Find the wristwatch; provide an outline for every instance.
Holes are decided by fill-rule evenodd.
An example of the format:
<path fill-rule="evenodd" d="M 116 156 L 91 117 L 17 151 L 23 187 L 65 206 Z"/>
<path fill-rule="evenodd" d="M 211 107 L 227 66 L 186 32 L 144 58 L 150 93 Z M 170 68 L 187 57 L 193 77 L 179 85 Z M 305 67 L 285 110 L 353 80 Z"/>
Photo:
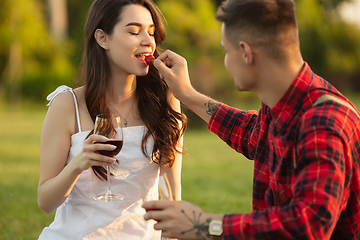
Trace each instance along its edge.
<path fill-rule="evenodd" d="M 222 238 L 223 229 L 222 224 L 222 220 L 211 220 L 209 225 L 209 229 L 208 229 L 210 234 L 214 240 L 221 240 Z"/>

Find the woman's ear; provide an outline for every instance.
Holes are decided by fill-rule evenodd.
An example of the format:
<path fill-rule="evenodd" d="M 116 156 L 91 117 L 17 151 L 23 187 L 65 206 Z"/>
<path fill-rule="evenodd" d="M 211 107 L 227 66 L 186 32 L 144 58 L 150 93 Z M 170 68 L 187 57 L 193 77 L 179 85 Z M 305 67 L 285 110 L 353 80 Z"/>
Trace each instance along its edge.
<path fill-rule="evenodd" d="M 239 44 L 239 46 L 242 50 L 243 54 L 243 59 L 246 64 L 251 64 L 253 61 L 253 56 L 254 58 L 253 53 L 251 47 L 245 42 L 241 41 Z"/>
<path fill-rule="evenodd" d="M 109 47 L 108 38 L 104 31 L 101 29 L 97 29 L 94 34 L 94 36 L 99 46 L 106 50 L 109 50 Z"/>

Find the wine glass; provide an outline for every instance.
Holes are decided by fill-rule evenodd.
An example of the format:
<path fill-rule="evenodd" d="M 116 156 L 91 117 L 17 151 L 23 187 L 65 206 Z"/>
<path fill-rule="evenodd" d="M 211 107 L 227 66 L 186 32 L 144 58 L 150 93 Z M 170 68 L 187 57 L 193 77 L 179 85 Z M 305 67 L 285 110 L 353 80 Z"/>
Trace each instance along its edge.
<path fill-rule="evenodd" d="M 172 201 L 173 199 L 172 189 L 167 176 L 165 172 L 159 176 L 159 178 L 158 189 L 162 200 L 163 199 L 164 199 Z M 147 196 L 149 192 L 149 188 L 151 188 L 154 184 L 156 179 L 152 178 L 146 178 L 142 180 L 141 189 L 141 193 L 143 201 L 148 201 Z M 170 238 L 161 237 L 161 240 L 170 240 Z"/>
<path fill-rule="evenodd" d="M 159 190 L 161 198 L 162 199 L 164 199 L 172 201 L 173 199 L 173 195 L 170 183 L 169 182 L 168 178 L 166 174 L 167 173 L 163 173 L 159 178 Z M 161 237 L 161 240 L 170 240 L 170 238 Z"/>
<path fill-rule="evenodd" d="M 161 198 L 161 199 L 172 200 L 173 200 L 173 196 L 171 187 L 167 176 L 166 173 L 159 175 L 159 180 L 158 187 Z M 141 186 L 141 195 L 143 202 L 148 201 L 152 199 L 148 199 L 148 194 L 150 189 L 155 183 L 155 178 L 152 177 L 148 178 L 142 179 Z"/>
<path fill-rule="evenodd" d="M 123 134 L 121 124 L 121 118 L 110 114 L 100 114 L 96 116 L 94 130 L 94 134 L 102 135 L 108 138 L 109 140 L 105 142 L 96 142 L 94 143 L 109 144 L 116 145 L 116 149 L 110 151 L 104 150 L 99 150 L 98 153 L 106 156 L 113 157 L 117 155 L 121 151 L 123 144 Z M 110 170 L 110 166 L 106 166 L 107 174 L 107 190 L 105 194 L 99 195 L 94 196 L 94 199 L 98 201 L 109 202 L 120 201 L 125 197 L 118 193 L 112 193 L 110 187 L 111 183 L 110 174 L 111 176 Z"/>
<path fill-rule="evenodd" d="M 164 199 L 172 201 L 173 199 L 173 195 L 170 183 L 169 182 L 168 178 L 166 174 L 167 173 L 163 173 L 159 178 L 159 190 L 161 198 L 162 199 Z"/>

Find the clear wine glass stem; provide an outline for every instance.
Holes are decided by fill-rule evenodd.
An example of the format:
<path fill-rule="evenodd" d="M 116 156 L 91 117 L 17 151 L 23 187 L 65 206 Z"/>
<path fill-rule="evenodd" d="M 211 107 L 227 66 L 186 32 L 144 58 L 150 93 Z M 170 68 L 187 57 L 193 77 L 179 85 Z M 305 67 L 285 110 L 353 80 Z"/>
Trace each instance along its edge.
<path fill-rule="evenodd" d="M 111 183 L 110 176 L 110 166 L 107 166 L 107 194 L 106 192 L 107 198 L 111 198 L 111 191 L 110 187 Z"/>

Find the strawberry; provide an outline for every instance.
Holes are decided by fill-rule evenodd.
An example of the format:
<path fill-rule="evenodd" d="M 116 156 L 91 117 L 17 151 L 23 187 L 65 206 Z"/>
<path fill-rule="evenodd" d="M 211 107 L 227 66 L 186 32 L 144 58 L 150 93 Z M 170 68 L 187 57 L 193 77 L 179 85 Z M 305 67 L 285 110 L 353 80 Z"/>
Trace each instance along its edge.
<path fill-rule="evenodd" d="M 151 66 L 152 65 L 155 58 L 153 55 L 149 55 L 145 57 L 145 61 L 147 65 Z"/>

